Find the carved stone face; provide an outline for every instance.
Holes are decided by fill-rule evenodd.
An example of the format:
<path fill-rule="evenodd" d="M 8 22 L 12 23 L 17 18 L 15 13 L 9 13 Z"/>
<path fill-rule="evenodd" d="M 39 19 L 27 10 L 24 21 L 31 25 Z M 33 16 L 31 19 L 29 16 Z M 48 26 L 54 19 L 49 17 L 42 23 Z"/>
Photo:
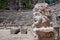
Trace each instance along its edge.
<path fill-rule="evenodd" d="M 47 3 L 39 3 L 38 5 L 37 3 L 33 9 L 33 12 L 39 12 L 44 15 L 49 16 L 51 16 L 51 12 L 50 8 L 49 8 Z"/>
<path fill-rule="evenodd" d="M 54 32 L 53 31 L 50 31 L 48 30 L 49 32 L 46 32 L 46 29 L 44 30 L 42 27 L 47 28 L 48 27 L 51 30 L 49 27 L 52 27 L 52 17 L 51 17 L 51 11 L 50 8 L 49 8 L 47 3 L 40 3 L 40 4 L 36 4 L 35 7 L 33 8 L 33 11 L 34 13 L 33 14 L 34 16 L 33 17 L 34 18 L 34 23 L 33 24 L 34 27 L 36 28 L 34 29 L 35 33 L 38 35 L 38 38 L 39 40 L 48 40 L 48 39 L 46 39 L 46 38 L 49 38 L 49 40 L 51 40 L 50 38 L 52 38 L 52 40 L 53 40 L 53 37 L 54 37 Z M 43 29 L 44 31 L 42 31 Z M 41 29 L 42 28 L 42 30 Z M 39 28 L 40 28 L 40 29 Z M 44 39 L 45 38 L 45 39 Z"/>
<path fill-rule="evenodd" d="M 50 8 L 49 8 L 47 3 L 39 3 L 41 4 L 36 4 L 34 8 L 33 9 L 34 14 L 33 12 L 34 17 L 33 15 L 34 20 L 34 24 L 38 26 L 42 26 L 40 27 L 44 26 L 47 27 L 45 26 L 50 26 L 50 20 L 49 16 L 51 16 L 51 14 L 50 10 L 51 12 Z"/>

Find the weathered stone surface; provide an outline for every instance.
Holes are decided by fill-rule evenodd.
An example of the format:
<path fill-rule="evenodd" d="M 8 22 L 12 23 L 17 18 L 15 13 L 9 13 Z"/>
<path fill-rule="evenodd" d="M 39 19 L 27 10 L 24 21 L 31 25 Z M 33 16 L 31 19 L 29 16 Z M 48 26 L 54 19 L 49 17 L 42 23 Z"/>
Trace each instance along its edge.
<path fill-rule="evenodd" d="M 27 26 L 23 26 L 21 29 L 21 34 L 27 34 L 27 28 L 28 30 Z"/>
<path fill-rule="evenodd" d="M 11 34 L 16 34 L 20 32 L 20 28 L 11 28 Z"/>
<path fill-rule="evenodd" d="M 55 31 L 53 27 L 53 22 L 52 22 L 52 14 L 51 14 L 51 9 L 49 8 L 47 3 L 40 3 L 35 5 L 35 7 L 33 8 L 33 11 L 34 13 L 33 14 L 34 16 L 33 17 L 34 18 L 34 23 L 33 23 L 33 26 L 34 28 L 33 28 L 33 31 L 35 32 L 35 34 L 34 34 L 36 36 L 36 33 L 38 35 L 38 38 L 39 40 L 48 40 L 49 39 L 49 40 L 54 40 L 54 37 L 56 35 L 54 31 Z M 50 28 L 50 27 L 53 28 L 53 30 L 50 29 L 47 29 L 47 27 Z M 46 31 L 43 31 L 43 30 L 46 30 Z M 42 29 L 44 29 L 42 30 Z M 46 32 L 46 31 L 48 31 Z M 50 30 L 50 31 L 49 30 Z M 50 38 L 50 39 L 49 38 Z"/>
<path fill-rule="evenodd" d="M 35 20 L 35 24 L 37 27 L 42 27 L 42 26 L 48 27 L 52 25 L 49 23 L 52 22 L 51 12 L 50 12 L 51 11 L 50 8 L 47 7 L 48 5 L 44 3 L 41 3 L 41 4 L 37 4 L 35 6 L 34 9 L 33 9 L 34 13 L 33 14 L 34 14 L 34 20 Z M 40 5 L 38 6 L 38 5 Z M 38 10 L 37 9 L 38 9 Z M 37 10 L 37 11 L 36 11 Z M 48 11 L 47 10 L 48 10 Z"/>

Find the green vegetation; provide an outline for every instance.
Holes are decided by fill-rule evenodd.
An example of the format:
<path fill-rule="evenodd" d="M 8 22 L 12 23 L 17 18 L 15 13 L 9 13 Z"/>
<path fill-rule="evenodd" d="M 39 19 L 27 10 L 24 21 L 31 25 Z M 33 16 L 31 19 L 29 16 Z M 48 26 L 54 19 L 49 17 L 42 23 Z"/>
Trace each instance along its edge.
<path fill-rule="evenodd" d="M 0 11 L 2 9 L 4 10 L 4 9 L 9 9 L 9 4 L 10 4 L 10 2 L 13 2 L 16 1 L 16 0 L 0 0 Z M 25 2 L 25 7 L 24 7 L 25 9 L 31 9 L 32 8 L 31 5 L 29 5 L 29 2 L 30 0 L 22 0 L 23 2 Z M 18 1 L 18 0 L 17 0 Z"/>
<path fill-rule="evenodd" d="M 8 7 L 9 0 L 0 0 L 0 9 L 7 9 Z"/>

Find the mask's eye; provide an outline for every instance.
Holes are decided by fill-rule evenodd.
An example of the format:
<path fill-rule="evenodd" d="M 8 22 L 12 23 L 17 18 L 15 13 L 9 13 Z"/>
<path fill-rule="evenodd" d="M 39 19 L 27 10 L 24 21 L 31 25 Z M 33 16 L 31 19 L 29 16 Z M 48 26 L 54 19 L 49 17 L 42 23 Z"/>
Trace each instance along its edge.
<path fill-rule="evenodd" d="M 39 15 L 37 13 L 34 15 Z"/>
<path fill-rule="evenodd" d="M 41 7 L 43 7 L 42 5 Z"/>
<path fill-rule="evenodd" d="M 51 11 L 48 12 L 51 13 Z"/>
<path fill-rule="evenodd" d="M 36 19 L 35 22 L 37 21 Z"/>
<path fill-rule="evenodd" d="M 42 13 L 42 12 L 43 11 L 39 12 Z"/>

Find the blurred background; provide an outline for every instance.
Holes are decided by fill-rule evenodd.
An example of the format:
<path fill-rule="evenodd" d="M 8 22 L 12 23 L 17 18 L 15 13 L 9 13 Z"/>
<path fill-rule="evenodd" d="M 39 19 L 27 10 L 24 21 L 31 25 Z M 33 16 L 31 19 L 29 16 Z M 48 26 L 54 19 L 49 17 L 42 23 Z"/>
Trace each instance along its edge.
<path fill-rule="evenodd" d="M 50 5 L 51 10 L 53 11 L 52 14 L 55 14 L 52 17 L 54 17 L 54 22 L 56 23 L 54 25 L 56 25 L 57 27 L 60 27 L 60 0 L 0 0 L 0 33 L 1 35 L 0 35 L 0 40 L 33 40 L 33 35 L 31 34 L 31 32 L 28 31 L 33 28 L 31 28 L 33 23 L 33 11 L 32 11 L 35 4 L 37 4 L 37 3 L 44 3 L 45 2 L 48 3 Z M 60 29 L 59 28 L 57 28 L 58 29 L 58 33 Z M 14 35 L 14 34 L 17 34 L 17 35 Z M 57 25 L 56 24 L 57 24 Z M 19 33 L 18 32 L 19 32 Z M 13 35 L 12 35 L 13 34 Z M 23 34 L 23 35 L 22 35 Z M 27 35 L 26 35 L 27 34 Z"/>
<path fill-rule="evenodd" d="M 51 4 L 60 0 L 0 0 L 0 10 L 15 10 L 28 9 L 32 9 L 36 3 L 48 2 L 46 3 Z"/>

